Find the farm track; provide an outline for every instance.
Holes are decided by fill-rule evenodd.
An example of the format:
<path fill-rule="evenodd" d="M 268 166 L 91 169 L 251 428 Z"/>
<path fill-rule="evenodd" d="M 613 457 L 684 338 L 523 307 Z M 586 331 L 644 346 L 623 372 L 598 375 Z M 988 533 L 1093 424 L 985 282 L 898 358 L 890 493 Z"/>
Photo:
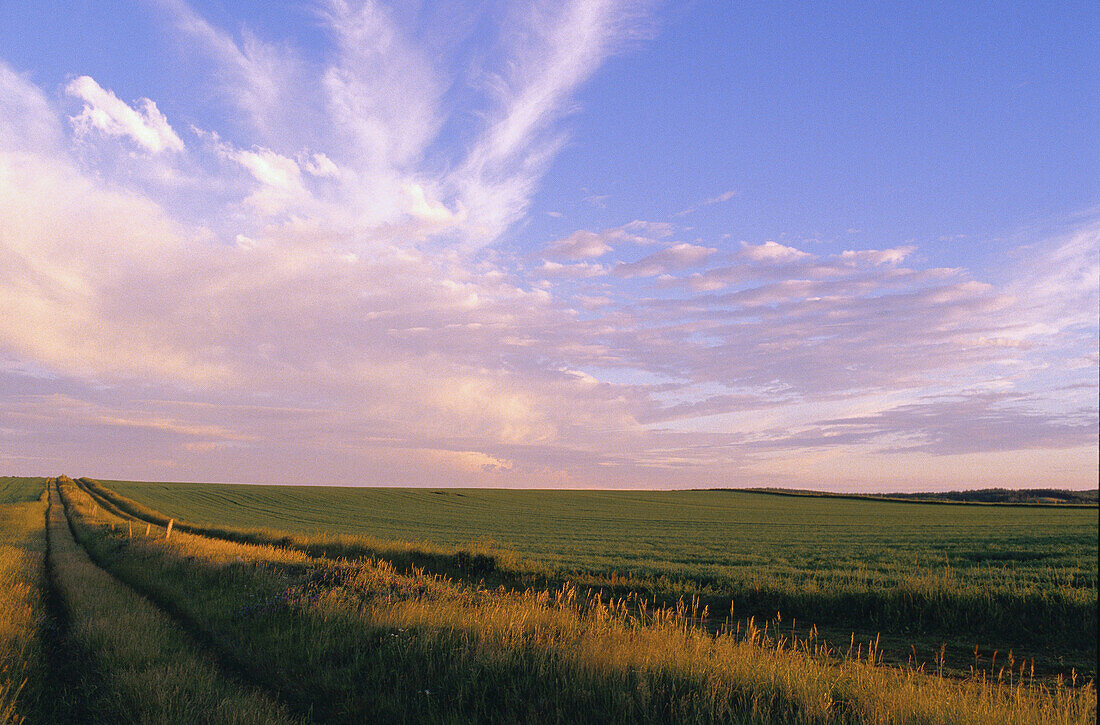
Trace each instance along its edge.
<path fill-rule="evenodd" d="M 124 590 L 184 636 L 217 673 L 217 680 L 229 680 L 263 694 L 268 703 L 280 703 L 285 714 L 311 714 L 320 722 L 364 722 L 362 715 L 387 713 L 390 719 L 446 722 L 484 719 L 519 721 L 543 712 L 536 703 L 540 697 L 559 715 L 576 721 L 593 706 L 611 722 L 620 721 L 627 710 L 646 721 L 667 708 L 648 709 L 627 697 L 620 707 L 607 707 L 643 681 L 634 682 L 644 670 L 628 666 L 622 679 L 612 675 L 625 660 L 613 656 L 608 679 L 590 676 L 585 657 L 574 659 L 580 643 L 569 636 L 547 640 L 562 655 L 541 661 L 536 639 L 494 655 L 475 641 L 507 623 L 502 632 L 511 631 L 511 609 L 503 603 L 506 622 L 494 616 L 485 619 L 486 633 L 467 641 L 461 633 L 469 620 L 485 613 L 481 609 L 455 610 L 462 616 L 451 625 L 430 613 L 419 626 L 415 620 L 392 619 L 389 606 L 379 608 L 376 623 L 358 619 L 353 605 L 346 623 L 321 599 L 316 605 L 298 588 L 316 585 L 320 591 L 343 578 L 329 576 L 333 567 L 347 566 L 288 550 L 229 546 L 215 536 L 174 535 L 165 542 L 163 523 L 152 539 L 135 530 L 128 536 L 126 521 L 138 518 L 64 477 L 59 487 L 54 481 L 48 499 L 52 516 L 51 563 L 58 543 L 67 548 L 60 567 L 59 599 L 67 598 L 66 566 L 71 573 L 76 552 L 95 581 L 93 600 L 114 596 L 115 603 L 107 612 L 134 611 L 108 590 Z M 746 708 L 758 712 L 761 721 L 847 722 L 878 712 L 879 693 L 908 687 L 907 704 L 895 706 L 911 716 L 884 721 L 945 722 L 952 718 L 929 717 L 928 707 L 966 707 L 966 723 L 1009 720 L 978 718 L 982 705 L 959 697 L 972 686 L 846 663 L 837 668 L 774 657 L 767 648 L 745 648 L 737 649 L 755 663 L 741 674 L 717 674 L 742 658 L 725 655 L 703 663 L 714 670 L 716 690 L 699 687 L 694 660 L 687 669 L 694 675 L 681 680 L 673 669 L 646 675 L 646 692 L 654 692 L 688 714 L 697 698 L 714 696 L 723 704 L 719 722 Z M 1058 689 L 1071 702 L 1054 706 L 1038 719 L 1021 718 L 1020 722 L 1095 722 L 1095 690 L 1090 721 L 1087 714 L 1089 687 L 1079 694 Z M 93 646 L 91 650 L 102 656 L 110 692 L 134 692 L 135 673 L 144 690 L 157 690 L 147 671 L 131 670 L 129 685 L 118 683 L 118 648 Z M 211 701 L 224 707 L 224 689 L 206 684 L 178 689 L 195 713 L 210 709 Z M 674 645 L 692 642 L 706 650 L 728 648 L 732 643 L 701 638 L 685 629 L 666 632 L 661 656 L 680 650 Z M 205 716 L 142 718 L 141 722 L 286 722 L 288 718 L 266 719 L 261 715 L 244 720 Z M 575 624 L 602 640 L 618 629 L 606 630 L 585 615 Z M 801 687 L 818 687 L 835 704 L 819 711 L 820 696 L 803 697 Z M 775 690 L 776 684 L 789 681 L 792 673 L 800 684 L 795 691 Z M 284 624 L 269 626 L 271 605 L 284 614 Z M 758 675 L 760 665 L 776 667 L 775 677 Z M 390 579 L 381 578 L 379 593 L 392 592 Z M 987 713 L 1011 714 L 1007 701 Z M 127 722 L 137 718 L 101 717 L 92 721 Z M 87 610 L 77 635 L 86 642 Z M 486 697 L 468 687 L 487 682 Z M 367 657 L 353 666 L 342 655 Z M 450 625 L 457 634 L 436 638 Z M 513 690 L 527 694 L 497 699 Z M 377 683 L 363 690 L 350 683 Z M 602 647 L 586 655 L 599 660 Z M 311 645 L 327 636 L 330 645 Z M 68 536 L 60 522 L 63 515 L 69 526 Z M 82 601 L 76 596 L 78 623 Z M 344 647 L 342 641 L 358 643 L 353 648 Z M 1085 715 L 1084 721 L 1071 714 L 1078 711 Z M 199 594 L 208 591 L 220 601 Z M 55 722 L 76 721 L 80 718 L 64 718 Z M 720 694 L 729 685 L 732 694 Z"/>
<path fill-rule="evenodd" d="M 102 672 L 91 653 L 76 641 L 71 632 L 72 624 L 69 611 L 64 600 L 55 562 L 57 536 L 62 536 L 71 523 L 62 511 L 55 479 L 49 479 L 46 484 L 48 495 L 45 513 L 45 582 L 44 601 L 47 617 L 41 632 L 41 650 L 45 655 L 47 680 L 42 690 L 39 706 L 44 722 L 62 723 L 66 722 L 79 723 L 94 722 L 93 715 L 110 716 L 118 713 L 96 712 L 91 704 L 95 693 L 102 691 L 104 684 L 98 675 Z"/>
<path fill-rule="evenodd" d="M 229 683 L 246 690 L 253 689 L 293 713 L 297 722 L 311 722 L 309 708 L 303 708 L 301 703 L 289 701 L 280 692 L 254 676 L 252 672 L 217 646 L 215 637 L 166 598 L 136 586 L 118 576 L 103 559 L 85 545 L 78 534 L 66 501 L 55 479 L 50 479 L 47 515 L 47 562 L 50 562 L 51 537 L 58 534 L 52 528 L 67 532 L 72 541 L 95 567 L 119 586 L 135 594 L 180 631 L 191 646 L 217 667 L 219 676 Z M 73 713 L 54 718 L 49 722 L 124 722 L 130 719 L 117 712 L 98 712 L 88 703 L 95 698 L 88 694 L 107 689 L 100 676 L 99 681 L 89 683 L 87 673 L 103 673 L 103 668 L 96 666 L 94 655 L 69 638 L 69 621 L 67 616 L 60 620 L 63 647 L 52 649 L 47 646 L 46 651 L 51 654 L 50 669 L 64 686 L 75 692 L 67 699 L 73 703 Z M 60 585 L 50 563 L 47 563 L 50 584 L 47 601 L 53 614 L 53 602 L 64 611 Z M 106 502 L 96 499 L 101 506 L 125 519 L 133 518 Z M 56 519 L 64 518 L 65 526 L 56 520 L 49 526 L 51 511 Z M 66 651 L 78 653 L 71 659 L 63 656 Z"/>
<path fill-rule="evenodd" d="M 82 548 L 92 561 L 112 578 L 141 596 L 174 622 L 215 660 L 228 677 L 260 690 L 284 706 L 304 722 L 359 722 L 340 718 L 339 714 L 331 710 L 330 704 L 309 696 L 297 696 L 277 684 L 279 670 L 264 663 L 250 663 L 233 654 L 221 641 L 221 636 L 205 622 L 189 613 L 186 608 L 167 594 L 129 579 L 122 578 L 111 566 L 109 561 L 81 543 Z M 164 524 L 127 511 L 90 489 L 78 480 L 72 480 L 76 487 L 107 512 L 122 519 L 150 523 L 163 531 Z M 184 525 L 174 530 L 210 540 L 227 540 Z M 80 536 L 73 536 L 80 544 Z M 70 515 L 70 526 L 74 525 Z"/>

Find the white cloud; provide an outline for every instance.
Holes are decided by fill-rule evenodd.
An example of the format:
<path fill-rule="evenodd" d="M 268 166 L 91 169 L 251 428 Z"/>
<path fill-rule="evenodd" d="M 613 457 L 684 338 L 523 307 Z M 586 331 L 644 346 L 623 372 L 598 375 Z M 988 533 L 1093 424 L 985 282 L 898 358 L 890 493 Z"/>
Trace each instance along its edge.
<path fill-rule="evenodd" d="M 563 264 L 546 259 L 540 267 L 539 271 L 543 277 L 550 278 L 580 279 L 598 277 L 606 274 L 607 270 L 602 265 L 586 262 L 571 264 Z"/>
<path fill-rule="evenodd" d="M 299 167 L 294 160 L 280 155 L 268 149 L 258 148 L 251 151 L 238 150 L 229 152 L 229 157 L 240 164 L 248 170 L 256 180 L 265 185 L 281 189 L 289 189 L 301 187 L 301 176 Z"/>
<path fill-rule="evenodd" d="M 420 220 L 429 224 L 446 225 L 457 223 L 466 217 L 463 209 L 456 213 L 450 210 L 442 203 L 428 197 L 426 190 L 419 184 L 410 182 L 402 185 L 402 191 L 405 195 L 408 204 L 407 209 L 408 213 Z"/>
<path fill-rule="evenodd" d="M 741 255 L 745 258 L 756 262 L 782 264 L 809 258 L 810 254 L 772 241 L 768 241 L 760 245 L 743 244 Z"/>
<path fill-rule="evenodd" d="M 302 206 L 312 201 L 312 196 L 304 186 L 301 170 L 294 160 L 266 148 L 256 147 L 251 150 L 235 149 L 226 144 L 220 144 L 220 151 L 224 156 L 242 166 L 261 185 L 244 199 L 245 206 L 265 216 L 275 216 Z"/>
<path fill-rule="evenodd" d="M 875 264 L 896 265 L 901 263 L 915 251 L 915 247 L 911 246 L 900 247 L 882 250 L 843 251 L 840 256 L 841 261 L 856 263 L 861 262 L 868 262 Z"/>
<path fill-rule="evenodd" d="M 75 129 L 82 134 L 96 130 L 109 136 L 129 138 L 150 153 L 159 153 L 163 151 L 182 151 L 185 146 L 153 101 L 143 98 L 138 101 L 139 111 L 119 99 L 110 91 L 104 89 L 89 76 L 81 76 L 71 81 L 66 87 L 66 92 L 84 102 L 82 113 L 70 119 Z"/>
<path fill-rule="evenodd" d="M 655 223 L 636 220 L 622 226 L 603 230 L 597 233 L 585 230 L 579 230 L 564 238 L 553 241 L 544 250 L 544 254 L 549 257 L 573 260 L 600 257 L 622 244 L 645 245 L 655 244 L 672 233 L 671 225 L 663 223 Z"/>
<path fill-rule="evenodd" d="M 339 178 L 340 174 L 340 169 L 328 156 L 322 153 L 315 153 L 305 161 L 303 165 L 307 172 L 315 176 L 325 178 Z"/>

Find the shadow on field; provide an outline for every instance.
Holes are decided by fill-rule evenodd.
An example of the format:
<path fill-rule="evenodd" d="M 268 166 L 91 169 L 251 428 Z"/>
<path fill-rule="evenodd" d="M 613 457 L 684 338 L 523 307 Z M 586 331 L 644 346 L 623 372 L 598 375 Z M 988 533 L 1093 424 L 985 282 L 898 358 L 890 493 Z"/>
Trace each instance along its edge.
<path fill-rule="evenodd" d="M 42 718 L 42 723 L 88 723 L 100 721 L 119 721 L 120 713 L 102 696 L 107 690 L 102 679 L 102 670 L 93 654 L 78 643 L 72 635 L 70 613 L 62 595 L 54 560 L 56 546 L 54 539 L 58 534 L 57 527 L 69 526 L 57 497 L 53 478 L 46 482 L 47 504 L 45 514 L 44 602 L 46 617 L 40 630 L 40 646 L 45 658 L 43 680 L 34 683 L 27 693 L 34 701 L 32 711 Z"/>
<path fill-rule="evenodd" d="M 835 649 L 845 649 L 852 636 L 868 641 L 882 633 L 884 660 L 894 664 L 930 662 L 928 655 L 940 657 L 949 671 L 965 674 L 983 658 L 1014 651 L 1018 659 L 1027 656 L 1042 676 L 1067 675 L 1072 668 L 1092 678 L 1096 673 L 1097 612 L 1090 603 L 1073 599 L 1060 589 L 991 594 L 980 588 L 965 587 L 965 581 L 916 580 L 893 587 L 859 587 L 852 589 L 810 589 L 768 583 L 739 587 L 732 596 L 702 593 L 729 588 L 729 583 L 699 576 L 690 582 L 642 580 L 627 573 L 541 570 L 527 562 L 504 561 L 492 552 L 445 551 L 344 537 L 302 537 L 261 530 L 245 531 L 175 522 L 175 529 L 243 544 L 271 545 L 300 551 L 311 557 L 338 560 L 380 559 L 392 563 L 401 573 L 418 569 L 478 587 L 516 591 L 557 589 L 568 583 L 617 598 L 635 597 L 655 606 L 673 606 L 681 598 L 699 597 L 700 604 L 719 616 L 699 624 L 713 630 L 724 624 L 731 613 L 736 620 L 770 621 L 779 614 L 786 623 L 813 623 Z M 115 492 L 93 479 L 81 478 L 76 483 L 106 509 L 163 527 L 169 522 L 164 515 Z"/>
<path fill-rule="evenodd" d="M 644 672 L 630 667 L 609 667 L 578 662 L 575 652 L 485 641 L 477 625 L 448 624 L 398 627 L 371 621 L 373 611 L 383 618 L 394 600 L 342 600 L 337 607 L 316 606 L 335 588 L 341 587 L 352 573 L 330 564 L 317 567 L 213 563 L 197 557 L 166 557 L 162 548 L 112 532 L 82 530 L 79 537 L 94 561 L 170 614 L 234 674 L 276 695 L 281 702 L 311 720 L 328 723 L 396 722 L 738 722 L 754 712 L 767 715 L 769 722 L 802 721 L 797 703 L 759 691 L 716 690 L 702 678 L 675 671 Z"/>
<path fill-rule="evenodd" d="M 858 721 L 881 704 L 882 692 L 907 693 L 892 700 L 890 715 L 919 722 L 946 706 L 973 710 L 990 704 L 972 693 L 994 693 L 979 682 L 958 683 L 933 677 L 921 678 L 873 666 L 875 655 L 835 667 L 816 661 L 817 650 L 790 650 L 754 630 L 750 638 L 706 636 L 680 613 L 652 613 L 637 622 L 621 604 L 582 597 L 568 586 L 558 593 L 488 590 L 430 575 L 414 568 L 404 573 L 386 561 L 311 559 L 292 548 L 242 546 L 210 537 L 135 533 L 129 523 L 101 514 L 93 499 L 67 486 L 65 500 L 78 540 L 98 564 L 169 613 L 197 637 L 230 670 L 271 693 L 304 716 L 320 722 L 839 722 Z M 1058 687 L 1053 713 L 1095 706 L 1095 691 L 1086 686 L 1080 693 Z M 685 616 L 700 616 L 693 605 Z M 1028 699 L 1012 706 L 1031 707 Z"/>

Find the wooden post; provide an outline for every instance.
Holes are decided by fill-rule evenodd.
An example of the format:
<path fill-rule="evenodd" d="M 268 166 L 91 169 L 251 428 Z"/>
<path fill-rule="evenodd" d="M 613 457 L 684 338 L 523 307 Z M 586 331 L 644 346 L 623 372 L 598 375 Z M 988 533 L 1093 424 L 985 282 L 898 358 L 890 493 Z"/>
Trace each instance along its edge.
<path fill-rule="evenodd" d="M 151 528 L 151 523 L 147 523 L 147 525 L 145 535 L 147 538 L 150 534 Z"/>
<path fill-rule="evenodd" d="M 128 527 L 128 538 L 132 538 L 132 520 L 127 519 Z"/>
<path fill-rule="evenodd" d="M 172 531 L 173 526 L 174 522 L 174 519 L 170 519 L 166 529 L 166 540 L 168 540 Z"/>

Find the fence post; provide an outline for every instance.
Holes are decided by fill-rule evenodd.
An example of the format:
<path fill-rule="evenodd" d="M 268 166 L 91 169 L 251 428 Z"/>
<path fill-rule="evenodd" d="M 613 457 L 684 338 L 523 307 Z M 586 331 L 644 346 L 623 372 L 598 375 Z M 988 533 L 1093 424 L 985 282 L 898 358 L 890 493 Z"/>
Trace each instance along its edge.
<path fill-rule="evenodd" d="M 168 540 L 172 531 L 173 526 L 174 522 L 174 519 L 170 519 L 166 529 L 166 540 Z"/>

